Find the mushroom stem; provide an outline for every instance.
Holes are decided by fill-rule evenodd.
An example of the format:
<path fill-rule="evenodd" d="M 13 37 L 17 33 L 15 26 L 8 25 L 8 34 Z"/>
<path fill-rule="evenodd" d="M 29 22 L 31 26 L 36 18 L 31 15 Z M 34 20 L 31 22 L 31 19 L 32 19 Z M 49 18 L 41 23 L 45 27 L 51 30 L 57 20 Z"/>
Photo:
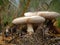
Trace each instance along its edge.
<path fill-rule="evenodd" d="M 27 33 L 30 35 L 34 33 L 34 31 L 32 25 L 33 24 L 27 24 Z"/>

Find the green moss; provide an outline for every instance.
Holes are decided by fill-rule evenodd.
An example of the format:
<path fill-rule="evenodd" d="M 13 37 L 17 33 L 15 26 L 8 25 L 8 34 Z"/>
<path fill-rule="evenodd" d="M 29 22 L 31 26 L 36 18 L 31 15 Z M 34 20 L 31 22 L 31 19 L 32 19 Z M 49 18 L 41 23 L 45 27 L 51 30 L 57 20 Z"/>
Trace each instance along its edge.
<path fill-rule="evenodd" d="M 60 27 L 60 16 L 58 19 L 57 17 L 58 25 L 56 26 Z"/>

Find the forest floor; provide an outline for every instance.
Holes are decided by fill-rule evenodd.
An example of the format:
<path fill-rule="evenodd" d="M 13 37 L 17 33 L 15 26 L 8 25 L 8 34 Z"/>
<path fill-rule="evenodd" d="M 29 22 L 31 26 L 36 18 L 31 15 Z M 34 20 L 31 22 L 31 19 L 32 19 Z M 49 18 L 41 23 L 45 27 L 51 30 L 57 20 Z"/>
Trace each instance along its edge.
<path fill-rule="evenodd" d="M 15 36 L 17 37 L 13 39 L 9 42 L 10 41 L 5 41 L 8 40 L 10 40 L 10 38 L 4 38 L 7 40 L 4 40 L 3 42 L 2 38 L 3 38 L 1 34 L 0 37 L 0 45 L 60 45 L 60 37 L 58 36 L 59 37 L 55 36 L 54 37 L 51 33 L 50 36 L 48 33 L 46 36 L 44 30 L 40 30 L 42 29 L 40 28 L 36 30 L 34 34 L 30 35 L 26 35 L 28 34 L 20 36 Z M 46 28 L 45 30 L 47 30 Z M 47 32 L 46 31 L 46 33 L 47 33 Z M 59 35 L 60 35 L 60 34 L 59 33 Z"/>

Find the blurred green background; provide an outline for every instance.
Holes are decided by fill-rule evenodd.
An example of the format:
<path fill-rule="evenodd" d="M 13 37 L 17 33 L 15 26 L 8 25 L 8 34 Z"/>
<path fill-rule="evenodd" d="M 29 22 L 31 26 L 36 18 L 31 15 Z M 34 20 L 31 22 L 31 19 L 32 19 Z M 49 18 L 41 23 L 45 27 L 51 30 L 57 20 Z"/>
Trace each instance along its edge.
<path fill-rule="evenodd" d="M 3 28 L 5 23 L 6 23 L 7 21 L 10 26 L 12 20 L 17 17 L 22 16 L 23 16 L 24 13 L 30 11 L 54 11 L 60 13 L 60 0 L 0 0 L 0 29 Z M 58 23 L 58 27 L 60 27 L 60 17 L 57 18 Z"/>

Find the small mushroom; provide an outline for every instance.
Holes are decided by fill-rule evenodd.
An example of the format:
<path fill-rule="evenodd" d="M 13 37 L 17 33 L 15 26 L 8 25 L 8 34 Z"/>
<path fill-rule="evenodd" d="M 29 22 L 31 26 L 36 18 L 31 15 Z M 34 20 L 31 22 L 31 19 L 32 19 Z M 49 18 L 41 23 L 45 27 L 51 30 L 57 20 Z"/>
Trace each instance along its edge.
<path fill-rule="evenodd" d="M 42 12 L 38 12 L 37 15 L 44 17 L 48 19 L 53 19 L 60 16 L 60 14 L 56 12 L 52 12 L 46 11 L 40 11 Z"/>
<path fill-rule="evenodd" d="M 39 16 L 40 16 L 50 19 L 55 18 L 60 16 L 60 14 L 56 12 L 48 11 L 39 11 L 37 12 L 28 12 L 23 14 L 27 17 L 38 15 Z"/>
<path fill-rule="evenodd" d="M 45 12 L 39 12 L 36 14 L 43 17 L 47 20 L 44 22 L 47 22 L 47 27 L 49 27 L 50 31 L 51 29 L 53 33 L 54 33 L 58 32 L 59 33 L 58 31 L 54 25 L 53 25 L 56 20 L 56 18 L 60 16 L 60 14 L 56 12 L 52 12 L 46 11 L 48 12 L 43 11 Z"/>
<path fill-rule="evenodd" d="M 30 36 L 34 31 L 32 25 L 34 23 L 41 23 L 45 21 L 45 18 L 38 16 L 34 16 L 30 17 L 23 17 L 17 18 L 12 21 L 13 24 L 27 24 L 27 31 L 29 34 Z"/>

